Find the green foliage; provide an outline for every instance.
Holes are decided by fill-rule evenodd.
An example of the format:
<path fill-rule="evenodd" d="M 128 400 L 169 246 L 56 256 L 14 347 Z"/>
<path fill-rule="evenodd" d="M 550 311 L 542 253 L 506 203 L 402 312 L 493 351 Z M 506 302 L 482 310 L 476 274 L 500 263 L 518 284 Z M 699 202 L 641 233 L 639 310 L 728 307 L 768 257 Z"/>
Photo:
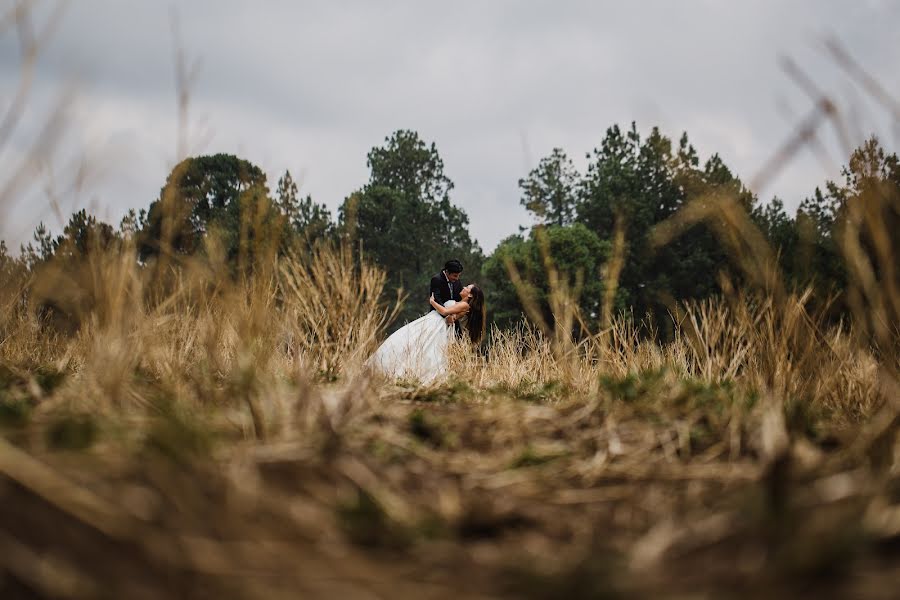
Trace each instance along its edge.
<path fill-rule="evenodd" d="M 628 373 L 621 377 L 605 376 L 600 380 L 601 387 L 615 400 L 636 405 L 651 405 L 663 401 L 666 409 L 677 408 L 687 411 L 711 409 L 720 412 L 735 406 L 747 410 L 753 407 L 757 400 L 756 395 L 738 389 L 733 382 L 728 380 L 712 383 L 688 377 L 680 377 L 667 368 Z"/>
<path fill-rule="evenodd" d="M 696 152 L 683 134 L 677 149 L 655 127 L 644 141 L 633 123 L 630 130 L 624 132 L 617 126 L 610 128 L 600 146 L 591 153 L 588 170 L 579 187 L 578 222 L 583 223 L 602 240 L 613 240 L 617 225 L 623 228 L 626 246 L 619 287 L 622 300 L 635 316 L 652 315 L 657 326 L 669 324 L 668 311 L 672 299 L 684 300 L 705 297 L 717 291 L 715 276 L 718 272 L 729 269 L 727 258 L 710 230 L 704 224 L 692 227 L 671 244 L 654 251 L 648 239 L 651 228 L 669 218 L 689 200 L 702 198 L 706 202 L 716 202 L 720 196 L 734 196 L 749 210 L 756 200 L 715 154 L 700 169 Z"/>
<path fill-rule="evenodd" d="M 405 398 L 411 401 L 441 404 L 447 404 L 454 403 L 465 400 L 467 397 L 471 397 L 474 391 L 470 385 L 464 381 L 454 380 L 450 382 L 439 386 L 426 387 L 414 386 L 411 391 Z"/>
<path fill-rule="evenodd" d="M 756 207 L 750 215 L 777 253 L 780 267 L 790 285 L 800 289 L 812 285 L 819 292 L 814 300 L 822 301 L 846 286 L 843 262 L 834 232 L 837 205 L 832 196 L 823 194 L 820 188 L 815 189 L 813 196 L 802 201 L 794 219 L 785 213 L 782 202 L 777 198 L 767 205 Z"/>
<path fill-rule="evenodd" d="M 516 265 L 524 265 L 530 262 L 531 252 L 529 248 L 529 242 L 520 235 L 513 235 L 500 242 L 492 255 L 485 260 L 483 271 L 486 279 L 485 286 L 485 299 L 490 321 L 500 327 L 507 328 L 512 326 L 524 317 L 524 312 L 518 292 L 509 277 L 507 269 L 507 260 Z"/>
<path fill-rule="evenodd" d="M 798 209 L 794 225 L 797 240 L 794 259 L 790 265 L 785 265 L 785 269 L 790 275 L 793 282 L 799 286 L 815 285 L 822 297 L 846 288 L 846 271 L 836 235 L 836 227 L 839 204 L 837 197 L 841 192 L 830 181 L 827 187 L 831 190 L 825 196 L 818 187 L 812 197 L 804 200 Z"/>
<path fill-rule="evenodd" d="M 621 377 L 605 376 L 600 380 L 601 388 L 613 402 L 625 404 L 640 417 L 667 427 L 679 421 L 687 427 L 687 439 L 689 444 L 681 449 L 690 453 L 701 451 L 727 438 L 732 421 L 737 415 L 736 425 L 740 425 L 759 400 L 757 392 L 740 387 L 731 381 L 709 382 L 679 375 L 666 368 L 629 373 Z"/>
<path fill-rule="evenodd" d="M 284 218 L 273 204 L 264 187 L 254 186 L 241 193 L 235 202 L 230 203 L 219 217 L 209 224 L 209 231 L 217 234 L 212 242 L 221 244 L 221 249 L 228 264 L 240 272 L 251 270 L 261 259 L 274 256 L 285 246 L 290 234 Z"/>
<path fill-rule="evenodd" d="M 146 209 L 142 208 L 137 211 L 132 207 L 122 219 L 119 226 L 119 233 L 122 238 L 127 239 L 132 239 L 147 226 L 148 213 Z"/>
<path fill-rule="evenodd" d="M 315 203 L 310 195 L 300 198 L 298 194 L 298 187 L 288 170 L 277 183 L 275 202 L 277 208 L 286 219 L 292 234 L 286 238 L 294 251 L 309 253 L 321 241 L 332 238 L 335 231 L 330 212 L 324 204 Z"/>
<path fill-rule="evenodd" d="M 139 237 L 140 257 L 145 259 L 163 254 L 192 254 L 200 250 L 207 233 L 216 229 L 223 237 L 225 256 L 235 260 L 248 243 L 261 237 L 260 233 L 276 216 L 277 212 L 271 209 L 265 175 L 260 168 L 233 155 L 217 154 L 185 159 L 173 169 L 160 193 L 159 199 L 151 203 L 144 226 Z"/>
<path fill-rule="evenodd" d="M 517 400 L 532 403 L 537 403 L 567 398 L 573 391 L 570 385 L 559 381 L 553 380 L 542 382 L 536 382 L 526 378 L 519 381 L 514 385 L 500 384 L 490 389 L 491 393 L 503 396 L 510 396 Z"/>
<path fill-rule="evenodd" d="M 537 167 L 531 171 L 527 177 L 518 181 L 523 193 L 521 204 L 533 214 L 540 224 L 549 225 L 554 224 L 560 227 L 571 224 L 574 218 L 577 199 L 576 191 L 579 175 L 572 162 L 561 148 L 554 148 L 550 156 L 543 158 Z"/>
<path fill-rule="evenodd" d="M 117 235 L 114 229 L 109 225 L 98 221 L 94 216 L 88 215 L 84 209 L 72 215 L 63 232 L 53 243 L 53 253 L 55 257 L 74 259 L 87 256 L 91 251 L 106 250 L 117 240 Z"/>
<path fill-rule="evenodd" d="M 46 226 L 41 221 L 33 233 L 33 242 L 21 246 L 20 250 L 21 260 L 29 271 L 33 270 L 40 264 L 47 261 L 52 257 L 54 249 L 52 236 Z"/>
<path fill-rule="evenodd" d="M 28 266 L 23 257 L 14 257 L 10 255 L 5 241 L 0 240 L 0 281 L 4 282 L 0 294 L 0 308 L 9 309 L 20 295 L 19 291 L 24 287 L 24 283 L 28 273 Z"/>
<path fill-rule="evenodd" d="M 581 223 L 566 226 L 534 227 L 527 239 L 517 235 L 502 241 L 484 264 L 484 273 L 487 279 L 486 290 L 486 301 L 494 322 L 500 327 L 508 327 L 520 320 L 524 311 L 519 294 L 509 277 L 508 265 L 513 265 L 527 287 L 527 293 L 533 296 L 548 322 L 554 322 L 548 299 L 551 292 L 547 268 L 550 264 L 559 274 L 561 279 L 579 291 L 576 299 L 586 321 L 597 319 L 604 283 L 600 276 L 600 267 L 609 257 L 610 243 L 602 240 Z"/>
<path fill-rule="evenodd" d="M 891 278 L 900 279 L 900 263 L 896 258 L 900 253 L 900 236 L 896 235 L 900 228 L 900 215 L 896 208 L 900 203 L 900 160 L 895 153 L 888 154 L 881 146 L 877 138 L 873 136 L 852 153 L 848 165 L 841 171 L 845 182 L 841 188 L 829 182 L 829 191 L 833 204 L 837 206 L 839 237 L 843 228 L 860 228 L 862 232 L 860 241 L 875 274 L 878 279 Z M 875 236 L 874 229 L 865 222 L 883 224 L 883 232 L 894 232 L 880 238 Z"/>
<path fill-rule="evenodd" d="M 373 148 L 368 157 L 371 178 L 364 188 L 348 197 L 340 208 L 339 219 L 344 236 L 361 242 L 368 257 L 384 268 L 388 274 L 387 294 L 392 294 L 400 286 L 414 294 L 405 307 L 400 322 L 420 316 L 428 310 L 427 295 L 429 279 L 440 271 L 447 259 L 456 258 L 466 267 L 462 278 L 469 281 L 477 278 L 483 258 L 481 248 L 471 239 L 468 229 L 469 220 L 465 212 L 451 203 L 449 195 L 454 185 L 443 172 L 443 163 L 434 144 L 428 145 L 413 131 L 399 130 L 385 140 L 385 146 Z"/>
<path fill-rule="evenodd" d="M 121 240 L 120 234 L 109 224 L 99 221 L 94 216 L 87 213 L 84 208 L 71 215 L 63 230 L 62 234 L 54 238 L 45 225 L 41 222 L 33 233 L 33 241 L 21 247 L 21 253 L 18 262 L 25 270 L 33 272 L 54 258 L 66 265 L 72 261 L 81 260 L 91 252 L 106 250 Z"/>
<path fill-rule="evenodd" d="M 759 204 L 754 206 L 751 216 L 753 220 L 776 250 L 782 255 L 787 255 L 791 254 L 797 242 L 796 238 L 797 232 L 794 222 L 784 210 L 784 203 L 776 196 L 769 204 Z"/>
<path fill-rule="evenodd" d="M 872 137 L 852 153 L 848 165 L 842 169 L 843 183 L 828 181 L 823 188 L 817 187 L 812 195 L 802 201 L 794 219 L 784 213 L 783 204 L 776 198 L 768 206 L 755 208 L 751 216 L 774 247 L 778 250 L 781 266 L 789 282 L 796 287 L 803 288 L 811 286 L 818 292 L 813 300 L 822 304 L 832 295 L 837 295 L 839 301 L 831 308 L 835 319 L 846 313 L 848 308 L 842 294 L 847 286 L 847 273 L 840 245 L 841 232 L 851 217 L 851 208 L 858 208 L 864 219 L 883 220 L 887 231 L 900 231 L 900 215 L 887 208 L 892 203 L 879 201 L 900 197 L 900 161 L 896 154 L 888 154 L 881 146 L 876 137 Z M 900 238 L 895 236 L 892 240 L 873 240 L 863 234 L 862 243 L 876 270 L 891 269 L 878 255 L 881 244 L 881 256 L 897 256 L 900 251 Z"/>
<path fill-rule="evenodd" d="M 0 240 L 0 277 L 4 282 L 11 281 L 15 270 L 15 264 L 16 262 L 14 258 L 10 256 L 5 240 Z"/>
<path fill-rule="evenodd" d="M 303 259 L 318 243 L 342 236 L 344 241 L 359 242 L 367 257 L 387 271 L 386 299 L 392 300 L 398 287 L 411 294 L 397 325 L 426 313 L 427 282 L 450 257 L 464 263 L 463 282 L 478 281 L 486 291 L 489 316 L 499 327 L 510 327 L 521 320 L 524 308 L 507 270 L 513 265 L 550 323 L 548 266 L 552 265 L 576 292 L 583 319 L 596 326 L 604 291 L 601 269 L 610 257 L 617 229 L 623 230 L 625 246 L 613 309 L 646 321 L 666 339 L 671 323 L 668 314 L 674 302 L 708 297 L 719 292 L 720 273 L 739 285 L 742 278 L 714 233 L 715 221 L 694 225 L 666 246 L 654 250 L 649 241 L 650 231 L 691 201 L 718 202 L 724 197 L 736 198 L 775 250 L 787 282 L 797 288 L 813 286 L 817 293 L 811 302 L 831 307 L 834 319 L 847 315 L 847 276 L 839 238 L 853 207 L 864 207 L 855 218 L 885 221 L 889 230 L 900 230 L 900 216 L 889 210 L 866 215 L 877 198 L 900 195 L 900 160 L 872 138 L 852 154 L 839 182 L 827 182 L 802 201 L 795 215 L 787 214 L 781 198 L 762 205 L 715 153 L 703 164 L 685 134 L 675 144 L 654 127 L 644 139 L 633 123 L 629 129 L 610 127 L 598 147 L 590 153 L 587 171 L 580 175 L 563 149 L 556 148 L 519 182 L 522 203 L 539 223 L 527 234 L 507 237 L 487 259 L 468 232 L 469 217 L 449 199 L 454 186 L 434 143 L 428 144 L 414 131 L 398 130 L 368 154 L 369 182 L 344 200 L 335 225 L 327 207 L 300 193 L 289 171 L 280 178 L 272 198 L 262 169 L 234 155 L 218 154 L 186 159 L 172 170 L 157 199 L 146 209 L 128 211 L 117 230 L 82 210 L 73 214 L 59 236 L 54 237 L 42 222 L 16 258 L 0 240 L 0 275 L 5 281 L 22 282 L 54 260 L 62 273 L 95 250 L 106 250 L 134 239 L 141 260 L 205 252 L 215 253 L 236 272 L 245 272 L 260 258 L 289 252 Z M 882 258 L 899 254 L 900 236 L 888 240 L 862 239 L 877 278 L 893 267 Z M 36 301 L 44 315 L 77 315 L 79 306 L 43 306 L 40 290 L 29 289 L 23 298 L 2 297 L 5 304 Z"/>

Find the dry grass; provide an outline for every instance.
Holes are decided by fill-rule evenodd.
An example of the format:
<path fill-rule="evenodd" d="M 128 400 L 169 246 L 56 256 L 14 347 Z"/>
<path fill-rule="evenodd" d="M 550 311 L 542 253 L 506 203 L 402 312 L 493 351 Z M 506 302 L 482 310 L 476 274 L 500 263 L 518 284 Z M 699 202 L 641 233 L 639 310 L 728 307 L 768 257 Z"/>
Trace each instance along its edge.
<path fill-rule="evenodd" d="M 698 221 L 711 222 L 742 268 L 748 287 L 711 300 L 672 308 L 676 339 L 662 346 L 642 335 L 637 320 L 611 314 L 625 241 L 620 228 L 606 276 L 602 329 L 575 339 L 569 334 L 581 320 L 573 300 L 581 281 L 562 281 L 545 255 L 556 327 L 544 322 L 522 294 L 533 320 L 512 331 L 494 331 L 482 351 L 452 347 L 450 380 L 428 389 L 382 380 L 361 367 L 400 307 L 380 305 L 385 276 L 349 247 L 322 247 L 307 259 L 277 259 L 271 251 L 254 252 L 253 276 L 235 278 L 211 240 L 203 259 L 166 255 L 154 265 L 138 265 L 131 247 L 91 251 L 78 261 L 54 261 L 0 289 L 0 597 L 235 597 L 246 598 L 643 597 L 894 597 L 900 572 L 900 469 L 898 459 L 900 281 L 880 210 L 898 210 L 900 199 L 877 194 L 851 211 L 840 239 L 851 277 L 852 325 L 827 328 L 810 309 L 810 292 L 788 290 L 782 284 L 769 248 L 732 198 L 700 198 L 655 232 L 660 245 Z M 835 107 L 822 103 L 772 163 L 780 167 Z M 0 205 L 31 176 L 23 169 L 0 189 Z M 55 139 L 50 124 L 34 151 Z M 1 22 L 12 22 L 29 4 L 22 3 Z M 178 80 L 187 87 L 191 69 L 181 69 Z M 187 94 L 179 92 L 179 107 L 186 113 Z"/>
<path fill-rule="evenodd" d="M 897 565 L 891 548 L 898 535 L 896 444 L 875 455 L 890 426 L 870 420 L 884 410 L 891 366 L 847 329 L 824 329 L 805 309 L 809 294 L 740 294 L 681 307 L 673 343 L 660 345 L 640 335 L 634 320 L 620 317 L 599 333 L 562 348 L 560 334 L 526 324 L 512 331 L 494 331 L 482 353 L 460 344 L 453 348 L 451 379 L 424 390 L 374 378 L 360 368 L 397 309 L 378 305 L 385 276 L 347 248 L 322 247 L 306 262 L 283 258 L 249 278 L 231 280 L 213 260 L 192 259 L 165 274 L 167 294 L 158 294 L 160 273 L 115 253 L 92 252 L 77 268 L 43 270 L 18 293 L 66 307 L 77 328 L 38 318 L 29 303 L 18 302 L 2 318 L 2 399 L 5 439 L 0 447 L 4 516 L 0 522 L 4 590 L 38 596 L 224 595 L 241 597 L 352 596 L 624 596 L 709 590 L 789 595 L 795 588 L 884 596 Z"/>
<path fill-rule="evenodd" d="M 808 308 L 812 293 L 783 290 L 767 271 L 748 278 L 759 286 L 673 309 L 675 341 L 662 345 L 645 336 L 634 318 L 608 316 L 604 329 L 574 341 L 566 332 L 581 321 L 571 297 L 579 285 L 551 276 L 556 328 L 543 321 L 493 333 L 480 352 L 461 342 L 452 348 L 450 379 L 428 389 L 382 380 L 361 368 L 400 307 L 380 305 L 385 275 L 348 247 L 321 246 L 304 260 L 257 251 L 251 276 L 235 276 L 210 243 L 207 254 L 140 266 L 129 243 L 77 259 L 57 258 L 5 291 L 0 348 L 0 406 L 5 440 L 0 445 L 4 515 L 0 522 L 4 592 L 32 596 L 226 595 L 239 597 L 354 596 L 624 596 L 697 591 L 790 595 L 798 589 L 886 597 L 896 570 L 897 515 L 896 360 L 889 334 L 891 284 L 865 275 L 869 256 L 844 237 L 864 285 L 856 302 L 867 311 L 849 327 L 826 327 Z M 756 234 L 728 231 L 731 240 Z"/>

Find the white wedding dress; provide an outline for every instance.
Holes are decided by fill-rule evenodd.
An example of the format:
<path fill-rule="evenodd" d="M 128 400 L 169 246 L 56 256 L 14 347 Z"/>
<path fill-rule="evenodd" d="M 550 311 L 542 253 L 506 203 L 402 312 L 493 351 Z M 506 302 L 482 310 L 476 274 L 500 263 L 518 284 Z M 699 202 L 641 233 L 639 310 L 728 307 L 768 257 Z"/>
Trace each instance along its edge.
<path fill-rule="evenodd" d="M 447 349 L 454 337 L 454 327 L 448 324 L 438 312 L 433 310 L 421 317 L 405 325 L 390 335 L 367 361 L 367 365 L 392 378 L 417 380 L 425 384 L 432 383 L 447 375 L 449 363 Z M 455 304 L 455 300 L 448 300 L 443 306 L 449 307 Z"/>

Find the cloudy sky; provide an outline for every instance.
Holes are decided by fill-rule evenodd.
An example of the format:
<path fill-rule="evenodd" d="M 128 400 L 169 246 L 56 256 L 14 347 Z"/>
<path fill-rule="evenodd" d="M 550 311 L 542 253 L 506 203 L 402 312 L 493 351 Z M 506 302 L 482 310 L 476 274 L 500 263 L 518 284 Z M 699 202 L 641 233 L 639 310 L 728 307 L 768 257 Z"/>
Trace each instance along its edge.
<path fill-rule="evenodd" d="M 0 136 L 0 194 L 17 173 L 61 97 L 65 104 L 65 125 L 40 154 L 39 166 L 0 204 L 0 235 L 17 248 L 41 219 L 57 230 L 70 212 L 83 206 L 115 224 L 127 209 L 146 207 L 156 196 L 177 155 L 179 123 L 175 89 L 175 40 L 180 37 L 189 63 L 198 65 L 191 88 L 186 139 L 189 153 L 234 152 L 266 170 L 271 185 L 289 168 L 307 193 L 335 210 L 345 196 L 367 182 L 366 153 L 394 130 L 408 127 L 436 144 L 455 187 L 452 199 L 469 213 L 472 233 L 487 251 L 530 220 L 519 204 L 517 181 L 556 146 L 564 148 L 581 168 L 609 125 L 636 122 L 643 132 L 656 124 L 671 138 L 686 130 L 703 158 L 716 151 L 746 182 L 752 178 L 813 105 L 809 97 L 786 73 L 779 60 L 787 56 L 836 101 L 855 143 L 874 131 L 894 151 L 899 137 L 887 111 L 838 67 L 825 49 L 824 40 L 834 37 L 895 97 L 900 97 L 900 3 L 887 1 L 769 0 L 668 0 L 629 2 L 523 0 L 251 2 L 200 0 L 176 4 L 149 0 L 71 1 L 35 65 L 26 107 L 11 135 Z M 835 178 L 845 150 L 828 127 L 820 137 L 825 156 L 804 149 L 759 193 L 766 201 L 775 193 L 791 208 L 827 178 Z M 22 75 L 17 31 L 8 27 L 0 33 L 0 111 L 9 107 Z M 38 33 L 47 21 L 52 1 L 39 2 L 31 24 Z"/>

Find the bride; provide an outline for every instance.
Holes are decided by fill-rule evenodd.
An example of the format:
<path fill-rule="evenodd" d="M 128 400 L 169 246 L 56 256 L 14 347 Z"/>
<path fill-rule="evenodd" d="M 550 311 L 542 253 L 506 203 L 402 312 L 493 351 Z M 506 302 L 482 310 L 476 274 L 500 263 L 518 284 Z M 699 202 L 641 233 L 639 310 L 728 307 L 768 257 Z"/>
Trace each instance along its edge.
<path fill-rule="evenodd" d="M 447 350 L 456 333 L 452 321 L 459 319 L 471 342 L 476 345 L 480 342 L 484 329 L 484 298 L 482 290 L 472 283 L 461 290 L 459 303 L 450 299 L 441 306 L 432 296 L 429 301 L 435 310 L 405 325 L 389 336 L 368 360 L 367 365 L 390 377 L 413 379 L 425 384 L 434 382 L 448 374 L 449 363 Z"/>

